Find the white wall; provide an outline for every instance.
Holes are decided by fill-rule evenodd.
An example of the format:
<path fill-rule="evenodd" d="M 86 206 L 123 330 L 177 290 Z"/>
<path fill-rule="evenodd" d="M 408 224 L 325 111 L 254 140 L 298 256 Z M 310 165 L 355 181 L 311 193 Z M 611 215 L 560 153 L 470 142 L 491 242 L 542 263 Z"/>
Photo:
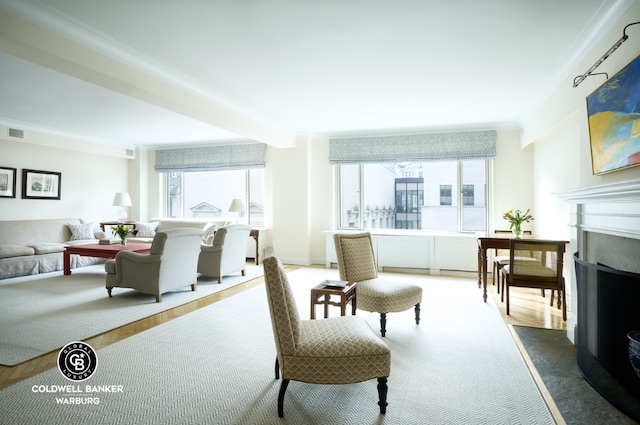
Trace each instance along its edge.
<path fill-rule="evenodd" d="M 118 208 L 112 206 L 114 194 L 120 191 L 129 191 L 129 159 L 97 154 L 4 139 L 0 139 L 0 166 L 17 168 L 16 198 L 0 198 L 0 220 L 55 218 L 77 218 L 97 222 L 117 219 Z M 22 199 L 22 169 L 30 169 L 61 172 L 61 200 L 44 200 Z"/>
<path fill-rule="evenodd" d="M 535 219 L 537 212 L 533 204 L 533 179 L 532 175 L 533 165 L 533 150 L 529 147 L 522 149 L 520 144 L 521 138 L 520 130 L 503 130 L 497 132 L 497 156 L 493 165 L 493 203 L 490 213 L 490 219 L 489 230 L 509 230 L 509 223 L 503 219 L 503 213 L 511 209 L 515 210 L 519 209 L 524 211 L 531 207 Z M 534 222 L 523 225 L 523 229 L 532 231 Z"/>
<path fill-rule="evenodd" d="M 605 76 L 590 76 L 576 88 L 572 88 L 573 76 L 582 74 L 612 46 L 622 35 L 622 30 L 627 24 L 640 21 L 640 1 L 636 1 L 630 9 L 590 52 L 587 57 L 555 91 L 552 95 L 527 122 L 524 129 L 525 138 L 523 142 L 532 142 L 534 153 L 533 167 L 534 211 L 538 211 L 534 229 L 539 236 L 555 236 L 568 237 L 568 206 L 557 198 L 553 193 L 558 191 L 640 178 L 640 167 L 634 167 L 599 176 L 593 175 L 592 170 L 586 104 L 586 97 L 606 81 Z M 640 54 L 640 24 L 628 28 L 629 39 L 598 68 L 597 72 L 607 72 L 610 78 Z"/>
<path fill-rule="evenodd" d="M 311 199 L 310 220 L 311 218 L 310 228 L 311 232 L 310 239 L 310 262 L 314 264 L 323 264 L 325 261 L 325 239 L 324 230 L 335 228 L 334 224 L 337 218 L 334 213 L 337 207 L 334 196 L 333 196 L 335 184 L 333 169 L 328 163 L 329 153 L 329 145 L 328 138 L 322 137 L 315 137 L 310 140 L 310 168 L 313 172 L 310 184 Z"/>
<path fill-rule="evenodd" d="M 269 148 L 266 153 L 265 161 L 267 165 L 265 176 L 265 226 L 272 229 L 272 241 L 276 254 L 282 261 L 297 264 L 309 264 L 311 248 L 310 243 L 310 211 L 311 205 L 310 181 L 310 148 L 309 141 L 305 138 L 298 138 L 297 147 L 281 149 Z M 266 213 L 271 210 L 271 214 Z"/>

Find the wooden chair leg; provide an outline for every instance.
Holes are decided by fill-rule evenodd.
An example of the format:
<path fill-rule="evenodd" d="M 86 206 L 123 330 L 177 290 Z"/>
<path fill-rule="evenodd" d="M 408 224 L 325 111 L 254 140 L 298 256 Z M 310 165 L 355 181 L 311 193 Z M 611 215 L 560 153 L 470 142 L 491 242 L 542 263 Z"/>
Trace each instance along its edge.
<path fill-rule="evenodd" d="M 281 385 L 278 398 L 278 415 L 280 418 L 284 417 L 283 406 L 285 393 L 287 388 L 290 381 L 291 380 L 283 380 L 281 384 Z"/>
<path fill-rule="evenodd" d="M 493 285 L 497 285 L 496 282 L 497 271 L 497 267 L 495 262 L 493 262 L 492 273 L 492 283 Z M 499 288 L 498 286 L 498 290 L 499 292 Z"/>
<path fill-rule="evenodd" d="M 276 355 L 275 364 L 275 378 L 276 380 L 280 378 L 280 370 L 278 357 Z"/>
<path fill-rule="evenodd" d="M 507 284 L 505 289 L 506 295 L 506 315 L 509 315 L 510 313 L 510 309 L 509 290 L 509 285 Z"/>
<path fill-rule="evenodd" d="M 414 306 L 415 315 L 415 320 L 417 325 L 419 324 L 420 318 L 420 303 L 419 303 Z"/>
<path fill-rule="evenodd" d="M 386 313 L 381 313 L 380 316 L 381 335 L 383 337 L 385 337 L 386 331 Z"/>
<path fill-rule="evenodd" d="M 563 302 L 564 297 L 562 297 L 563 293 L 563 291 L 562 290 L 558 290 L 557 299 L 556 305 L 558 309 L 560 309 L 564 303 Z M 553 306 L 553 302 L 552 301 L 550 305 Z"/>
<path fill-rule="evenodd" d="M 388 393 L 387 379 L 386 377 L 378 378 L 378 383 L 377 387 L 379 396 L 379 402 L 380 410 L 381 414 L 385 414 L 387 405 L 388 405 L 387 400 L 387 391 Z"/>

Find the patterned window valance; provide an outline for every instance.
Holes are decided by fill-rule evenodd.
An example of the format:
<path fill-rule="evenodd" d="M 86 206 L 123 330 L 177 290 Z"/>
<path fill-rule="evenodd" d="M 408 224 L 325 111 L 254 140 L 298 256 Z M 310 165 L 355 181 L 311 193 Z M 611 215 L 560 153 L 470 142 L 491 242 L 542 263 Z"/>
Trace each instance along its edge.
<path fill-rule="evenodd" d="M 330 139 L 330 163 L 335 164 L 395 162 L 406 161 L 416 162 L 491 159 L 496 157 L 496 130 L 478 131 L 387 136 L 334 139 Z"/>
<path fill-rule="evenodd" d="M 244 144 L 226 145 L 203 147 L 156 150 L 155 172 L 186 172 L 205 171 L 228 170 L 254 168 L 265 168 L 264 156 L 267 145 L 260 143 Z"/>

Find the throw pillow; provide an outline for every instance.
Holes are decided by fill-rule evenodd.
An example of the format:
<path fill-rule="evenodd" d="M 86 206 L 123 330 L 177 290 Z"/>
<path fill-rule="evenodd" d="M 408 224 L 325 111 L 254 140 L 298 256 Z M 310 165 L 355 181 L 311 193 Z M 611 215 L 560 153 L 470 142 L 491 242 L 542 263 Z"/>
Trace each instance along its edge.
<path fill-rule="evenodd" d="M 156 230 L 158 226 L 159 222 L 155 222 L 147 223 L 136 222 L 136 237 L 154 237 L 156 233 Z"/>
<path fill-rule="evenodd" d="M 94 232 L 94 224 L 92 221 L 91 223 L 77 224 L 67 224 L 71 232 L 71 236 L 69 240 L 76 240 L 95 239 Z"/>
<path fill-rule="evenodd" d="M 206 244 L 211 244 L 210 238 L 212 240 L 215 234 L 217 226 L 215 224 L 211 224 L 207 226 L 209 227 L 205 227 L 204 231 L 203 240 Z"/>

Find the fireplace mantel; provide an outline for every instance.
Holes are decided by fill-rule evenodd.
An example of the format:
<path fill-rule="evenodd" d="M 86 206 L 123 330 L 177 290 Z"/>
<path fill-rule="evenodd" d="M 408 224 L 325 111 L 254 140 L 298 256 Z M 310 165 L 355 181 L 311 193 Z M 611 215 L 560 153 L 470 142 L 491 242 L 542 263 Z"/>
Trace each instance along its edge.
<path fill-rule="evenodd" d="M 554 193 L 557 197 L 566 201 L 569 207 L 568 224 L 570 228 L 570 259 L 574 252 L 580 252 L 580 257 L 584 259 L 583 253 L 587 252 L 587 232 L 594 232 L 627 238 L 640 239 L 640 179 L 636 179 L 582 188 L 572 189 Z M 570 297 L 571 315 L 567 323 L 567 336 L 575 344 L 578 308 L 577 304 L 575 271 L 572 266 Z"/>
<path fill-rule="evenodd" d="M 600 202 L 605 201 L 614 201 L 618 200 L 623 201 L 635 200 L 640 201 L 640 179 L 634 180 L 618 182 L 589 187 L 572 189 L 558 192 L 555 195 L 572 203 Z"/>
<path fill-rule="evenodd" d="M 574 225 L 583 231 L 590 231 L 631 238 L 640 239 L 640 180 L 633 180 L 613 183 L 609 184 L 569 190 L 555 193 L 558 197 L 568 202 L 572 207 L 570 212 L 571 216 L 570 225 Z"/>

